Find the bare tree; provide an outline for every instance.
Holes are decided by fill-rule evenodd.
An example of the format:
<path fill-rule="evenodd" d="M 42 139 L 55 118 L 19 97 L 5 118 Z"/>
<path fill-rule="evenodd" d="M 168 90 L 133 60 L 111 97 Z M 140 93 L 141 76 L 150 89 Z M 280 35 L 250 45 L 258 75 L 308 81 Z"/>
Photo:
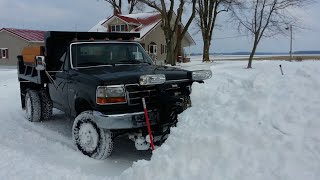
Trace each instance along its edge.
<path fill-rule="evenodd" d="M 114 10 L 114 14 L 118 14 L 116 13 L 122 14 L 122 0 L 104 0 L 108 3 L 109 3 Z"/>
<path fill-rule="evenodd" d="M 210 53 L 210 48 L 212 39 L 213 31 L 215 27 L 217 18 L 220 13 L 223 12 L 227 11 L 233 0 L 197 0 L 197 2 L 196 11 L 198 16 L 196 17 L 197 25 L 200 29 L 202 34 L 203 42 L 203 61 L 210 61 L 209 57 Z"/>
<path fill-rule="evenodd" d="M 167 47 L 167 62 L 172 65 L 176 65 L 176 61 L 178 53 L 182 47 L 182 40 L 193 20 L 195 16 L 195 12 L 196 0 L 191 0 L 191 2 L 184 0 L 179 0 L 179 4 L 177 10 L 177 15 L 174 11 L 175 4 L 175 0 L 137 0 L 143 3 L 159 12 L 161 14 L 162 24 L 162 28 L 165 36 Z M 184 27 L 182 27 L 181 20 L 182 15 L 185 9 L 187 3 L 192 3 L 191 13 Z M 179 33 L 176 32 L 181 28 Z"/>
<path fill-rule="evenodd" d="M 232 11 L 233 12 L 232 16 L 234 20 L 238 23 L 238 30 L 240 31 L 244 30 L 249 35 L 253 35 L 253 45 L 251 53 L 249 59 L 247 68 L 252 68 L 252 61 L 259 43 L 263 37 L 269 37 L 281 34 L 285 34 L 285 28 L 297 22 L 297 19 L 290 13 L 290 9 L 297 8 L 301 8 L 308 4 L 312 2 L 311 0 L 243 0 L 242 5 L 233 6 Z"/>
<path fill-rule="evenodd" d="M 136 0 L 128 0 L 128 6 L 129 14 L 133 13 L 134 10 L 138 3 L 138 1 Z"/>
<path fill-rule="evenodd" d="M 109 3 L 114 10 L 114 13 L 122 14 L 123 12 L 123 4 L 122 0 L 104 0 L 108 3 Z M 128 0 L 127 3 L 128 10 L 128 14 L 132 14 L 134 11 L 138 6 L 138 0 Z"/>

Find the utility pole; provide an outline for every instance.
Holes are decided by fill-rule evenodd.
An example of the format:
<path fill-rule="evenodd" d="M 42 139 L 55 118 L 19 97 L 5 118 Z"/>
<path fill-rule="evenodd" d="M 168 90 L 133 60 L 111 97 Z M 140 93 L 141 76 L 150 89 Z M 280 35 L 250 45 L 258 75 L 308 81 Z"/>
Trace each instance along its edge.
<path fill-rule="evenodd" d="M 294 26 L 290 25 L 290 35 L 291 33 L 290 37 L 291 35 L 290 40 L 290 61 L 292 61 L 292 55 L 293 51 L 292 53 L 293 38 L 293 31 L 292 27 Z"/>
<path fill-rule="evenodd" d="M 293 38 L 293 26 L 291 25 L 288 27 L 284 29 L 291 31 L 290 32 L 290 52 L 289 50 L 290 57 L 290 61 L 292 61 L 292 52 Z"/>

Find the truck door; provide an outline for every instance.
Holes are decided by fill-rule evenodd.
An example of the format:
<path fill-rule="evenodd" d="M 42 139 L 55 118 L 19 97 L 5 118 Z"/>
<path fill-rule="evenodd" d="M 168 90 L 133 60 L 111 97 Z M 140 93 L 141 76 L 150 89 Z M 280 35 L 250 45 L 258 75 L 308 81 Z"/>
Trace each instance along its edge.
<path fill-rule="evenodd" d="M 61 64 L 60 70 L 56 72 L 54 72 L 54 74 L 52 77 L 53 82 L 49 84 L 49 90 L 51 98 L 53 102 L 54 107 L 66 113 L 69 113 L 70 109 L 68 103 L 68 91 L 69 73 L 69 69 L 64 68 L 65 64 L 65 62 L 68 62 L 68 58 L 69 59 L 65 53 L 61 58 L 60 60 Z"/>

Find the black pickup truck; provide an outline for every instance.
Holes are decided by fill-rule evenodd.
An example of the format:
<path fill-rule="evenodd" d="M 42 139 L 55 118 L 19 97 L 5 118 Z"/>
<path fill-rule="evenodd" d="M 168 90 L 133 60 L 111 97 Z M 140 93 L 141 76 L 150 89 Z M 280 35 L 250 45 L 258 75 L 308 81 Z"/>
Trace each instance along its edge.
<path fill-rule="evenodd" d="M 147 124 L 149 123 L 155 145 L 161 145 L 167 137 L 171 127 L 177 124 L 177 115 L 182 112 L 191 105 L 190 95 L 193 82 L 204 83 L 202 81 L 211 77 L 211 71 L 188 71 L 172 67 L 155 65 L 140 44 L 134 40 L 140 34 L 128 33 L 103 33 L 81 32 L 58 32 L 50 31 L 45 34 L 45 46 L 43 47 L 25 49 L 20 57 L 18 55 L 18 78 L 20 83 L 21 99 L 22 108 L 26 110 L 27 120 L 34 122 L 48 120 L 52 115 L 52 109 L 56 108 L 75 118 L 72 130 L 73 139 L 78 149 L 84 154 L 96 159 L 105 159 L 110 155 L 113 149 L 113 142 L 116 137 L 127 135 L 135 143 L 135 147 L 139 150 L 149 150 L 150 146 Z M 149 118 L 146 122 L 146 111 Z"/>

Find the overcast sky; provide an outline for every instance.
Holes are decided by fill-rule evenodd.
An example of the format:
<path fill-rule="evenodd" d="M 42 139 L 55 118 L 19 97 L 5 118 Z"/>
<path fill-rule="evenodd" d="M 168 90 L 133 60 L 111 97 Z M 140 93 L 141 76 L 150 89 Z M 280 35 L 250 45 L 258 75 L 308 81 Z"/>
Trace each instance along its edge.
<path fill-rule="evenodd" d="M 71 30 L 86 31 L 103 19 L 113 14 L 113 12 L 109 6 L 102 0 L 26 0 L 22 1 L 6 0 L 0 0 L 0 28 L 4 27 L 45 30 Z M 303 11 L 301 10 L 293 12 L 299 16 L 303 23 L 303 26 L 309 29 L 294 33 L 294 51 L 307 50 L 320 50 L 320 2 Z M 251 43 L 250 38 L 246 37 L 236 38 L 234 37 L 239 35 L 232 26 L 226 27 L 220 27 L 215 34 L 211 49 L 215 52 L 228 52 L 251 51 Z M 258 48 L 258 51 L 271 52 L 289 52 L 289 37 L 275 37 L 277 38 L 263 39 Z M 192 52 L 201 52 L 202 46 L 202 38 L 194 26 L 189 31 L 198 45 L 189 49 Z M 219 24 L 225 24 L 224 21 L 220 21 Z"/>

